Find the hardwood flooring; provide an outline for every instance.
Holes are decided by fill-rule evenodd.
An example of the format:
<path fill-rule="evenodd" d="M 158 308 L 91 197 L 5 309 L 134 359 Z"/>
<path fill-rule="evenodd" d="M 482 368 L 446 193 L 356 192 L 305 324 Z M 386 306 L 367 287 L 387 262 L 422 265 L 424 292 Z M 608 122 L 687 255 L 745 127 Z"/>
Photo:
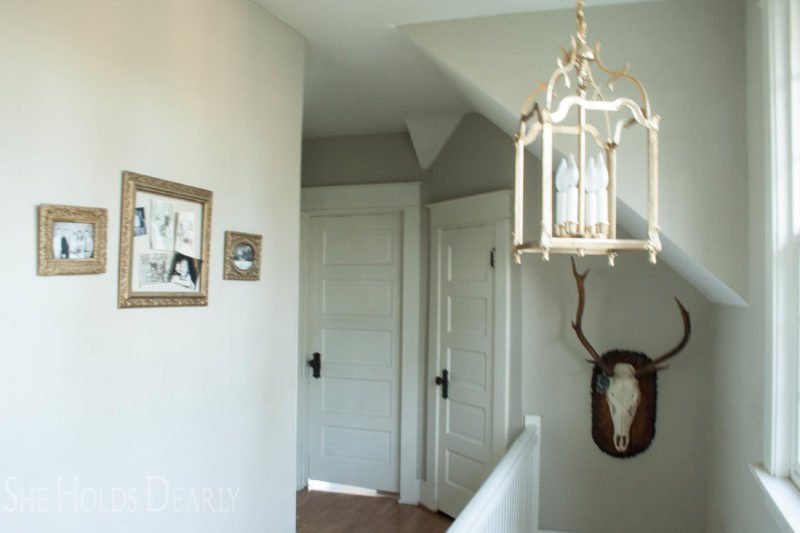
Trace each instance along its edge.
<path fill-rule="evenodd" d="M 442 514 L 432 512 L 419 506 L 400 505 L 393 496 L 359 496 L 308 490 L 297 491 L 297 533 L 442 533 L 451 525 L 452 519 Z"/>

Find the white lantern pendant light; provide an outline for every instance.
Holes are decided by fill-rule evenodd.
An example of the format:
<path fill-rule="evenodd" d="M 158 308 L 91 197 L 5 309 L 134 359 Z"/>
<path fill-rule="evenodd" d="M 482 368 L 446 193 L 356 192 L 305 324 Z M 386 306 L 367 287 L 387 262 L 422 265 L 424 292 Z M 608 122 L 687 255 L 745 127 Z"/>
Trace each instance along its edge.
<path fill-rule="evenodd" d="M 600 43 L 591 48 L 587 44 L 583 0 L 576 0 L 577 33 L 571 37 L 571 49 L 556 61 L 557 67 L 546 84 L 539 81 L 524 103 L 517 133 L 513 138 L 516 146 L 514 251 L 518 263 L 524 253 L 540 253 L 546 261 L 552 253 L 607 255 L 611 265 L 619 251 L 646 251 L 653 264 L 661 247 L 658 220 L 658 134 L 660 117 L 652 114 L 647 93 L 639 80 L 630 74 L 628 64 L 619 70 L 610 70 L 600 60 Z M 616 226 L 617 154 L 625 130 L 635 127 L 646 131 L 647 169 L 641 174 L 647 181 L 648 194 L 647 213 L 647 237 L 639 239 L 618 239 Z M 524 153 L 527 147 L 541 138 L 541 180 L 542 217 L 539 240 L 526 240 L 523 235 L 524 207 Z M 562 136 L 573 140 L 577 156 L 570 154 L 566 166 L 563 157 L 555 152 L 555 144 Z M 631 83 L 639 100 L 624 96 L 614 97 L 614 85 L 623 82 Z M 562 158 L 557 174 L 553 172 L 554 155 Z M 589 154 L 590 144 L 601 151 L 593 160 Z M 595 70 L 606 78 L 602 88 L 596 80 Z"/>

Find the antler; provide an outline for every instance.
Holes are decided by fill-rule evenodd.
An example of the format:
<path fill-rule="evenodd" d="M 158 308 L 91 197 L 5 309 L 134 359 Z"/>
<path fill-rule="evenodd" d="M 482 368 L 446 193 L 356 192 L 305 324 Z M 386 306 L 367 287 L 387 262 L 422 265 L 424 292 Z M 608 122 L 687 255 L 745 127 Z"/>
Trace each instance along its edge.
<path fill-rule="evenodd" d="M 589 353 L 592 359 L 587 361 L 591 362 L 600 368 L 606 375 L 611 376 L 613 373 L 609 365 L 601 357 L 594 348 L 583 333 L 582 328 L 582 317 L 584 308 L 585 298 L 584 280 L 589 272 L 588 268 L 583 274 L 579 274 L 576 268 L 574 258 L 571 258 L 573 272 L 576 282 L 579 297 L 575 321 L 572 322 L 572 327 L 580 341 Z"/>
<path fill-rule="evenodd" d="M 635 374 L 638 377 L 650 373 L 666 369 L 669 365 L 662 365 L 663 362 L 679 353 L 687 345 L 691 332 L 691 322 L 689 313 L 679 300 L 676 298 L 676 302 L 679 308 L 684 327 L 684 332 L 683 337 L 679 343 L 670 351 L 656 358 L 650 363 L 636 370 Z"/>

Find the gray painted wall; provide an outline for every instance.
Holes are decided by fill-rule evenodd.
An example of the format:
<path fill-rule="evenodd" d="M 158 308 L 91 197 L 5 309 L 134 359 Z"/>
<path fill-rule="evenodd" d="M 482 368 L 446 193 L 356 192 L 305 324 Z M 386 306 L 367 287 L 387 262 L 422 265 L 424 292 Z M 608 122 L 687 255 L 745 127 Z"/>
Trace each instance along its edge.
<path fill-rule="evenodd" d="M 530 257 L 523 265 L 523 410 L 543 416 L 542 479 L 542 527 L 569 531 L 614 532 L 705 532 L 706 475 L 708 459 L 711 387 L 712 305 L 662 263 L 652 267 L 643 255 L 619 257 L 613 270 L 600 258 L 581 260 L 579 266 L 593 268 L 586 282 L 587 304 L 584 316 L 584 331 L 597 350 L 633 349 L 655 357 L 674 345 L 681 335 L 681 323 L 673 297 L 679 297 L 692 314 L 693 336 L 687 348 L 671 362 L 669 370 L 659 373 L 656 436 L 649 450 L 630 460 L 613 459 L 598 451 L 590 437 L 590 365 L 584 362 L 586 354 L 570 327 L 578 298 L 567 257 L 554 257 L 548 265 Z"/>
<path fill-rule="evenodd" d="M 315 186 L 420 181 L 424 179 L 423 172 L 419 165 L 410 139 L 407 133 L 391 133 L 387 134 L 335 137 L 304 140 L 302 158 L 302 186 Z"/>
<path fill-rule="evenodd" d="M 688 348 L 660 378 L 657 435 L 652 447 L 642 456 L 627 460 L 611 459 L 596 448 L 591 438 L 589 385 L 592 367 L 584 362 L 586 354 L 569 326 L 578 300 L 568 258 L 556 257 L 544 264 L 538 256 L 527 256 L 520 268 L 522 284 L 521 295 L 522 412 L 543 416 L 541 527 L 598 533 L 704 532 L 708 433 L 711 392 L 707 385 L 710 374 L 711 320 L 712 306 L 703 296 L 664 265 L 650 266 L 644 254 L 620 255 L 616 268 L 610 269 L 603 258 L 579 260 L 580 268 L 593 267 L 587 282 L 586 332 L 598 350 L 623 348 L 639 350 L 654 356 L 668 350 L 681 336 L 681 323 L 673 298 L 678 295 L 692 314 L 695 333 Z M 513 186 L 513 146 L 509 137 L 481 116 L 471 115 L 463 121 L 431 168 L 430 190 L 437 200 Z M 525 216 L 529 228 L 538 226 L 539 209 L 534 208 Z M 537 187 L 529 187 L 529 205 L 538 205 L 541 201 Z M 537 173 L 533 164 L 527 165 L 531 173 Z M 527 183 L 534 185 L 538 182 L 528 177 Z"/>
<path fill-rule="evenodd" d="M 712 392 L 708 384 L 711 379 L 713 308 L 703 296 L 664 265 L 651 266 L 643 254 L 623 255 L 612 270 L 600 259 L 579 261 L 594 270 L 588 279 L 585 330 L 598 349 L 624 348 L 640 350 L 654 356 L 670 348 L 681 336 L 681 323 L 673 297 L 680 297 L 692 314 L 695 332 L 689 346 L 661 376 L 656 440 L 645 454 L 629 460 L 612 459 L 598 450 L 591 439 L 589 384 L 592 367 L 584 362 L 585 353 L 570 327 L 577 299 L 568 259 L 560 256 L 545 264 L 536 256 L 527 256 L 521 268 L 521 302 L 522 411 L 543 416 L 542 527 L 596 533 L 705 532 L 709 431 Z M 509 137 L 480 115 L 468 115 L 455 131 L 425 176 L 430 200 L 444 200 L 513 186 L 513 146 Z M 316 150 L 325 139 L 303 144 L 306 151 Z M 533 208 L 527 217 L 534 227 L 540 210 Z M 538 190 L 533 186 L 529 192 L 535 206 L 538 202 Z M 304 173 L 306 183 L 317 179 Z M 529 164 L 530 173 L 536 173 L 535 165 Z"/>
<path fill-rule="evenodd" d="M 514 146 L 508 135 L 495 126 L 484 117 L 477 114 L 470 114 L 465 117 L 453 133 L 429 169 L 428 175 L 431 201 L 438 201 L 482 193 L 505 188 L 513 189 L 514 171 Z M 528 161 L 536 161 L 530 155 Z M 535 168 L 535 164 L 528 167 Z"/>

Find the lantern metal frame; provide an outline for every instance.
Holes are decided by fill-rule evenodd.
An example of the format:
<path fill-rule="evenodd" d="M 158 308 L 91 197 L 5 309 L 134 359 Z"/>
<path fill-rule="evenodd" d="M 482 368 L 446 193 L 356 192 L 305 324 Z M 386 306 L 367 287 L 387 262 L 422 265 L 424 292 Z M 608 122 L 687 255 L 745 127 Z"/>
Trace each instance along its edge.
<path fill-rule="evenodd" d="M 647 251 L 652 264 L 661 248 L 658 220 L 658 141 L 660 117 L 652 113 L 647 93 L 641 82 L 629 72 L 629 63 L 618 70 L 608 69 L 600 59 L 600 41 L 590 48 L 586 43 L 587 26 L 584 14 L 584 0 L 576 0 L 577 33 L 571 37 L 572 49 L 565 50 L 547 84 L 539 82 L 524 102 L 518 131 L 514 138 L 516 152 L 515 185 L 515 220 L 513 236 L 513 251 L 518 264 L 525 253 L 541 253 L 546 262 L 552 252 L 585 255 L 607 255 L 612 266 L 618 251 Z M 623 130 L 638 125 L 647 130 L 647 170 L 648 192 L 647 221 L 647 240 L 617 239 L 617 152 Z M 553 215 L 554 178 L 553 165 L 554 135 L 570 135 L 578 137 L 578 225 L 554 232 Z M 604 152 L 608 175 L 608 227 L 586 227 L 585 186 L 588 136 Z M 523 232 L 524 210 L 524 160 L 526 148 L 541 136 L 542 217 L 540 241 L 525 241 Z M 640 95 L 640 102 L 624 97 L 608 99 L 595 81 L 592 64 L 607 76 L 606 88 L 613 93 L 616 81 L 630 82 Z M 587 111 L 604 113 L 605 119 L 605 139 L 600 129 L 587 121 Z M 575 83 L 577 93 L 558 99 L 556 88 L 561 84 L 568 89 Z M 564 124 L 573 109 L 577 109 L 577 124 Z M 545 98 L 541 104 L 537 100 L 542 94 Z"/>

